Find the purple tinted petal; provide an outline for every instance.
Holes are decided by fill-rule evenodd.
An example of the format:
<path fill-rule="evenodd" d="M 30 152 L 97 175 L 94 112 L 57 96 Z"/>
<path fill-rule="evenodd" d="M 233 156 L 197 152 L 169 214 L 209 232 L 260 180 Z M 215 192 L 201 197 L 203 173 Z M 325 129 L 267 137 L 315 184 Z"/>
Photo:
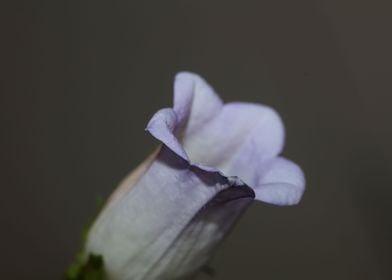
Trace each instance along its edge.
<path fill-rule="evenodd" d="M 181 72 L 176 75 L 174 86 L 174 110 L 178 116 L 179 124 L 184 125 L 184 133 L 189 135 L 198 131 L 199 128 L 219 113 L 223 105 L 222 100 L 214 91 L 201 77 L 195 74 L 187 72 Z"/>
<path fill-rule="evenodd" d="M 150 133 L 177 154 L 194 165 L 208 172 L 218 172 L 230 176 L 237 176 L 250 186 L 258 190 L 258 199 L 268 202 L 282 205 L 296 203 L 301 197 L 304 187 L 303 172 L 294 164 L 280 159 L 272 161 L 282 150 L 284 143 L 284 128 L 280 117 L 272 108 L 262 105 L 247 103 L 230 103 L 223 106 L 221 100 L 207 83 L 197 75 L 184 72 L 176 75 L 175 86 L 174 109 L 164 109 L 155 114 L 147 128 Z M 266 178 L 274 178 L 273 182 L 266 182 Z M 278 173 L 282 168 L 290 172 Z"/>
<path fill-rule="evenodd" d="M 162 109 L 157 112 L 152 118 L 148 124 L 146 130 L 150 132 L 152 135 L 163 143 L 174 152 L 185 160 L 189 160 L 187 155 L 182 146 L 179 142 L 177 138 L 174 134 L 174 130 L 176 129 L 177 125 L 177 115 L 172 109 L 166 108 L 167 109 Z"/>
<path fill-rule="evenodd" d="M 271 161 L 264 169 L 260 176 L 259 181 L 253 188 L 256 194 L 256 199 L 262 201 L 279 205 L 290 205 L 297 204 L 303 195 L 305 184 L 305 178 L 303 173 L 299 166 L 284 158 L 280 157 Z"/>
<path fill-rule="evenodd" d="M 194 271 L 211 255 L 211 250 L 224 235 L 226 231 L 238 215 L 253 200 L 254 192 L 236 185 L 239 190 L 234 192 L 225 192 L 223 196 L 218 195 L 213 208 L 217 211 L 210 211 L 204 206 L 222 190 L 238 184 L 238 180 L 223 177 L 218 172 L 208 172 L 193 166 L 169 149 L 163 147 L 156 159 L 141 177 L 129 187 L 133 191 L 122 193 L 122 197 L 116 199 L 115 203 L 110 203 L 100 215 L 91 229 L 86 247 L 87 252 L 104 255 L 105 267 L 109 279 L 166 279 L 162 276 L 168 271 L 178 276 Z M 246 203 L 240 203 L 229 212 L 219 211 L 221 205 L 226 209 L 226 205 L 237 198 L 246 198 Z M 171 265 L 171 261 L 175 261 L 177 254 L 186 254 L 186 262 L 181 270 Z M 203 242 L 198 242 L 200 236 L 195 232 L 191 232 L 196 226 L 204 238 Z M 194 219 L 195 215 L 202 209 L 202 218 Z M 147 277 L 152 271 L 154 277 Z M 175 259 L 165 257 L 168 255 L 173 256 Z"/>
<path fill-rule="evenodd" d="M 260 167 L 258 163 L 272 158 L 281 152 L 284 140 L 284 129 L 279 116 L 274 110 L 266 106 L 248 103 L 230 103 L 225 105 L 218 115 L 213 119 L 199 128 L 198 132 L 191 135 L 185 134 L 182 141 L 191 161 L 201 163 L 205 165 L 213 166 L 219 169 L 226 174 L 232 176 L 238 176 L 251 186 L 254 178 L 259 172 L 250 166 L 255 163 Z"/>
<path fill-rule="evenodd" d="M 173 109 L 166 108 L 158 111 L 152 118 L 147 126 L 146 130 L 148 131 L 156 138 L 184 159 L 189 160 L 187 154 L 178 139 L 178 135 L 189 135 L 198 131 L 199 128 L 219 113 L 223 105 L 222 101 L 209 85 L 198 75 L 187 72 L 182 72 L 176 75 L 174 86 L 174 104 Z M 182 131 L 178 131 L 181 127 Z"/>
<path fill-rule="evenodd" d="M 191 275 L 205 263 L 211 256 L 211 254 L 217 246 L 223 239 L 226 233 L 230 230 L 241 215 L 253 201 L 254 197 L 254 193 L 252 189 L 246 186 L 228 188 L 220 192 L 203 207 L 175 240 L 170 247 L 161 258 L 154 266 L 145 278 L 150 279 L 184 279 L 180 277 Z"/>

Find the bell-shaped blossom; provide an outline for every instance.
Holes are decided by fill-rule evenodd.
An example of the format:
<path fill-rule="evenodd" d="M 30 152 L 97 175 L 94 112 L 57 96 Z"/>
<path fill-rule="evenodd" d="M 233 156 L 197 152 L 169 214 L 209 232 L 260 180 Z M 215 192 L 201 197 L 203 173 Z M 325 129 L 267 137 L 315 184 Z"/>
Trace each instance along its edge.
<path fill-rule="evenodd" d="M 209 258 L 214 249 L 240 215 L 254 199 L 278 205 L 292 205 L 298 203 L 303 193 L 305 184 L 304 176 L 300 168 L 292 162 L 280 156 L 284 143 L 284 128 L 280 118 L 274 110 L 264 105 L 239 102 L 225 104 L 208 84 L 200 77 L 194 74 L 183 72 L 176 76 L 174 87 L 174 107 L 159 110 L 152 118 L 147 127 L 147 131 L 162 143 L 161 147 L 124 180 L 113 194 L 91 229 L 85 252 L 103 255 L 106 271 L 109 279 L 182 279 L 198 270 Z"/>

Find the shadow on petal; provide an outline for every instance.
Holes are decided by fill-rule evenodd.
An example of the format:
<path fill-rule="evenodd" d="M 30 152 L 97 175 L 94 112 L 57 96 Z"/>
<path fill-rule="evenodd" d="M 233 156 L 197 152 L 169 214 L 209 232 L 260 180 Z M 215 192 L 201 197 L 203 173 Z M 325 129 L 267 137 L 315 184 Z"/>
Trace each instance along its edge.
<path fill-rule="evenodd" d="M 152 268 L 145 279 L 193 279 L 192 276 L 199 271 L 211 256 L 227 234 L 233 227 L 237 221 L 254 199 L 255 195 L 252 189 L 245 185 L 239 186 L 231 187 L 220 192 L 205 205 L 182 231 L 165 253 Z M 201 170 L 201 174 L 206 171 Z"/>

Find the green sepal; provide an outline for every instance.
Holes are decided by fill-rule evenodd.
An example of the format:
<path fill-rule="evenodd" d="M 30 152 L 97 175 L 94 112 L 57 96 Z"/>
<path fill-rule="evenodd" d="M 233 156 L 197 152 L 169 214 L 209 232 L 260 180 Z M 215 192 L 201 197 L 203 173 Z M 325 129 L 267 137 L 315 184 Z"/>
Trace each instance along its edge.
<path fill-rule="evenodd" d="M 103 257 L 99 255 L 90 254 L 86 261 L 83 256 L 79 254 L 76 258 L 75 263 L 71 265 L 66 273 L 65 280 L 106 280 L 105 274 Z"/>
<path fill-rule="evenodd" d="M 90 254 L 86 257 L 84 249 L 88 236 L 90 230 L 96 217 L 103 206 L 103 199 L 97 199 L 97 206 L 98 210 L 96 215 L 87 224 L 82 230 L 81 239 L 81 249 L 77 254 L 73 262 L 69 267 L 65 274 L 65 280 L 106 280 L 103 256 L 94 254 Z"/>

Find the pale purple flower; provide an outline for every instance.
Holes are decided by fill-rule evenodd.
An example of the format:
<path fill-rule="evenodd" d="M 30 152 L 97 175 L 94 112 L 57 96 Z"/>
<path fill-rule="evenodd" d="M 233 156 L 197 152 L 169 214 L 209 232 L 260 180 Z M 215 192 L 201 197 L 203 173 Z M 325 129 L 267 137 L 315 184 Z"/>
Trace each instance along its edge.
<path fill-rule="evenodd" d="M 239 215 L 254 199 L 279 205 L 292 205 L 298 203 L 304 191 L 305 181 L 301 169 L 294 163 L 280 156 L 284 142 L 284 128 L 278 114 L 272 109 L 263 105 L 239 102 L 224 104 L 219 97 L 207 83 L 197 75 L 183 72 L 176 76 L 174 87 L 174 107 L 160 110 L 153 116 L 146 129 L 162 143 L 162 147 L 133 172 L 119 187 L 113 195 L 90 231 L 86 251 L 103 255 L 109 279 L 177 279 L 191 274 L 201 267 L 210 256 L 213 250 Z"/>

